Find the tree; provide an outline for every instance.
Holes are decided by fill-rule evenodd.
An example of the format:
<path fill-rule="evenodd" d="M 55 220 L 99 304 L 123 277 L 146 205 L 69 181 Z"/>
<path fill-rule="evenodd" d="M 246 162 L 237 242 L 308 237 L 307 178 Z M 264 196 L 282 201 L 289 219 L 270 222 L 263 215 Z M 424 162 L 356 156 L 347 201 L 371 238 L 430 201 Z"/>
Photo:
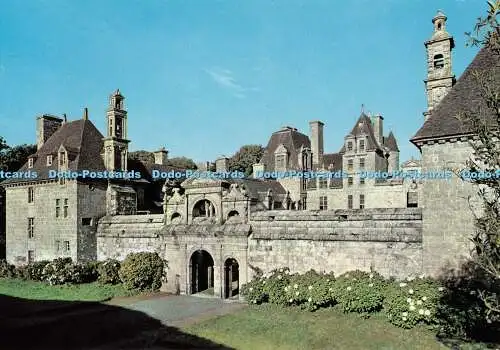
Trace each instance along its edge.
<path fill-rule="evenodd" d="M 170 166 L 179 168 L 184 169 L 196 170 L 197 166 L 195 162 L 191 159 L 186 157 L 175 157 L 167 160 L 167 165 L 171 165 Z"/>
<path fill-rule="evenodd" d="M 130 160 L 131 159 L 141 161 L 147 163 L 153 163 L 154 161 L 154 156 L 152 152 L 150 152 L 143 150 L 137 150 L 139 151 L 130 152 L 128 156 Z"/>
<path fill-rule="evenodd" d="M 500 321 L 500 188 L 500 178 L 491 177 L 468 180 L 478 186 L 478 193 L 483 209 L 480 214 L 475 214 L 475 223 L 476 229 L 471 240 L 474 244 L 473 261 L 482 271 L 484 278 L 479 295 L 486 308 L 488 321 Z M 481 96 L 486 107 L 475 112 L 463 111 L 460 118 L 470 124 L 477 139 L 471 142 L 473 155 L 467 165 L 467 171 L 494 173 L 500 171 L 500 68 L 496 66 L 485 72 L 474 72 L 474 76 L 480 86 Z M 500 62 L 500 30 L 497 18 L 500 12 L 500 0 L 488 2 L 489 9 L 486 17 L 478 19 L 473 34 L 465 33 L 469 38 L 468 45 L 485 47 L 498 57 L 497 62 Z"/>
<path fill-rule="evenodd" d="M 31 145 L 25 144 L 12 147 L 7 146 L 3 138 L 0 137 L 0 170 L 16 171 L 20 169 L 26 162 L 29 156 L 37 152 L 37 145 Z"/>
<path fill-rule="evenodd" d="M 253 171 L 253 164 L 258 163 L 260 160 L 264 152 L 264 148 L 260 145 L 245 145 L 240 148 L 229 160 L 228 165 L 230 171 L 239 171 L 245 173 L 246 176 L 250 176 Z"/>

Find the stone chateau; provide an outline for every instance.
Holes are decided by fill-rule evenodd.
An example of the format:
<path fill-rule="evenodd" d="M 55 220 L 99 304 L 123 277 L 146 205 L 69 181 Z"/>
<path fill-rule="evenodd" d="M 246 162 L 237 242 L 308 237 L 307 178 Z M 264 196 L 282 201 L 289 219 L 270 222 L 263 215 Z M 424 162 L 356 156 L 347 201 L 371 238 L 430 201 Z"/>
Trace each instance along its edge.
<path fill-rule="evenodd" d="M 7 260 L 16 264 L 67 256 L 79 261 L 110 258 L 123 259 L 129 252 L 156 251 L 168 261 L 166 290 L 177 293 L 195 293 L 206 290 L 219 297 L 228 298 L 238 294 L 239 286 L 251 279 L 255 271 L 287 266 L 293 271 L 303 272 L 310 269 L 339 273 L 354 269 L 374 269 L 385 275 L 399 277 L 417 273 L 438 274 L 449 266 L 454 266 L 469 253 L 468 236 L 474 228 L 467 198 L 475 189 L 455 177 L 449 180 L 417 181 L 409 179 L 363 179 L 355 175 L 361 171 L 440 171 L 461 166 L 470 156 L 471 127 L 455 118 L 459 113 L 485 107 L 479 95 L 480 90 L 473 74 L 475 70 L 493 73 L 497 84 L 500 70 L 499 63 L 490 51 L 482 49 L 457 81 L 452 72 L 453 37 L 446 30 L 446 16 L 440 12 L 432 19 L 434 33 L 425 44 L 427 55 L 427 77 L 425 87 L 428 103 L 422 126 L 410 141 L 420 150 L 421 160 L 410 160 L 400 165 L 398 142 L 394 134 L 385 130 L 383 116 L 361 114 L 346 133 L 344 145 L 335 153 L 325 153 L 323 145 L 323 121 L 311 121 L 309 136 L 292 127 L 284 127 L 271 135 L 263 156 L 253 171 L 320 170 L 345 172 L 349 176 L 341 178 L 305 180 L 296 178 L 265 180 L 256 178 L 216 180 L 190 178 L 179 181 L 157 181 L 152 176 L 152 170 L 169 171 L 167 150 L 155 151 L 155 163 L 150 163 L 129 159 L 128 117 L 122 94 L 117 90 L 108 100 L 106 137 L 94 126 L 85 108 L 82 118 L 73 121 L 50 115 L 37 117 L 37 151 L 20 170 L 38 171 L 38 179 L 4 181 L 5 194 Z M 139 171 L 143 176 L 134 180 L 72 179 L 50 179 L 49 170 Z M 227 170 L 227 160 L 223 158 L 216 160 L 217 171 Z"/>

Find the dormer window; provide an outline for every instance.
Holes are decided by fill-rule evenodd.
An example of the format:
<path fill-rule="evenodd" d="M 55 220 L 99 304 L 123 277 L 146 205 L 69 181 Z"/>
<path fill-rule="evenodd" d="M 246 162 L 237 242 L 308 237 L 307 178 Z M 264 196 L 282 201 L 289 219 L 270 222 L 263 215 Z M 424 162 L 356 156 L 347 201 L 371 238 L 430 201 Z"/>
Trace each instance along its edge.
<path fill-rule="evenodd" d="M 434 56 L 434 68 L 439 69 L 443 68 L 444 66 L 444 56 L 442 54 L 438 54 Z"/>
<path fill-rule="evenodd" d="M 48 155 L 46 159 L 46 164 L 47 166 L 51 166 L 53 162 L 53 157 L 52 155 Z"/>
<path fill-rule="evenodd" d="M 34 159 L 33 158 L 29 158 L 28 161 L 28 168 L 33 168 L 34 163 Z"/>
<path fill-rule="evenodd" d="M 67 158 L 67 153 L 63 151 L 60 151 L 58 156 L 59 166 L 59 167 L 63 167 L 67 166 L 68 159 Z"/>
<path fill-rule="evenodd" d="M 286 154 L 280 154 L 275 156 L 276 162 L 276 168 L 280 169 L 284 169 L 286 166 Z"/>
<path fill-rule="evenodd" d="M 348 141 L 350 142 L 347 142 L 347 149 L 348 151 L 352 151 L 353 150 L 353 146 L 352 142 Z"/>
<path fill-rule="evenodd" d="M 275 161 L 275 166 L 276 170 L 286 170 L 288 163 L 288 152 L 286 148 L 283 144 L 280 144 L 274 153 Z"/>
<path fill-rule="evenodd" d="M 364 140 L 360 140 L 359 143 L 359 147 L 360 151 L 364 151 L 365 149 L 365 142 Z"/>

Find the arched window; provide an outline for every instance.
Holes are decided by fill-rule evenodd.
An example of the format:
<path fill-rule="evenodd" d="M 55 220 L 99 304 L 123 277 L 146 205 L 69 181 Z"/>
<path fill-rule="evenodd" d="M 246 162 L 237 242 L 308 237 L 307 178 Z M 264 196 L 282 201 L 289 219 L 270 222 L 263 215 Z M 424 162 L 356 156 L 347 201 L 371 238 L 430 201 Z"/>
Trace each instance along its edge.
<path fill-rule="evenodd" d="M 443 68 L 444 66 L 444 58 L 442 54 L 438 54 L 434 56 L 434 68 L 439 69 Z"/>

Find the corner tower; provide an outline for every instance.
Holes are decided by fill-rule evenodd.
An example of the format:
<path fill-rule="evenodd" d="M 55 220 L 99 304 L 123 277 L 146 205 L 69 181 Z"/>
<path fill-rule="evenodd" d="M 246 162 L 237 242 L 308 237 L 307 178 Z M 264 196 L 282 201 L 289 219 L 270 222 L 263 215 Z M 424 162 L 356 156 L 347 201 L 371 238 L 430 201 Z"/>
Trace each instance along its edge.
<path fill-rule="evenodd" d="M 452 72 L 452 54 L 451 52 L 454 47 L 454 39 L 446 30 L 446 25 L 447 17 L 439 10 L 437 14 L 432 20 L 434 27 L 434 32 L 430 40 L 426 41 L 425 45 L 427 53 L 427 79 L 424 81 L 425 83 L 427 98 L 427 111 L 423 113 L 426 121 L 429 117 L 433 108 L 437 105 L 448 92 L 455 83 L 456 79 Z"/>
<path fill-rule="evenodd" d="M 105 166 L 108 171 L 127 171 L 128 143 L 130 142 L 127 138 L 127 112 L 124 107 L 124 97 L 120 92 L 118 88 L 110 97 L 109 102 L 109 106 L 107 110 L 107 136 L 103 139 L 104 143 L 104 162 Z"/>

